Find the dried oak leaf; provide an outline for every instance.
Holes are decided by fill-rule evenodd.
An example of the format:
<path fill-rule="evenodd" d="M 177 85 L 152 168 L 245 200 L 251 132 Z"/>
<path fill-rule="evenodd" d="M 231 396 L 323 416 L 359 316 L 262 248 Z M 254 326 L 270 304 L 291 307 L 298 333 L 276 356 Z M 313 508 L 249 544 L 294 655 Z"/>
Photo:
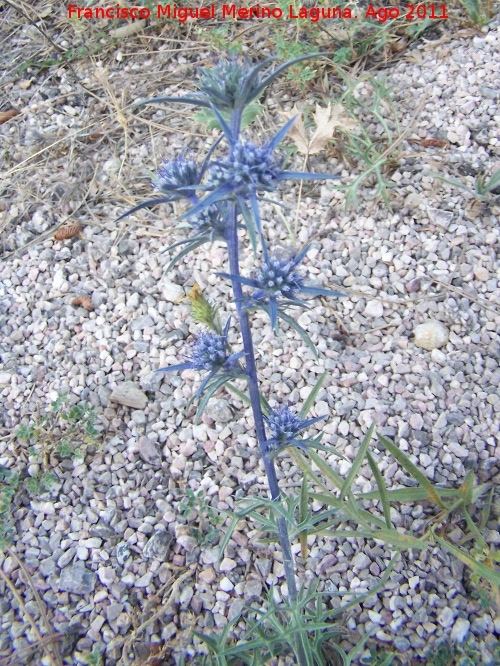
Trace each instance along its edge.
<path fill-rule="evenodd" d="M 93 311 L 94 307 L 91 300 L 89 296 L 83 295 L 84 296 L 79 296 L 73 299 L 72 301 L 72 305 L 76 306 L 80 306 L 84 308 L 88 311 Z"/>
<path fill-rule="evenodd" d="M 55 240 L 65 240 L 73 237 L 81 232 L 82 228 L 80 223 L 77 222 L 65 227 L 60 228 L 59 230 L 55 232 L 54 237 Z"/>
<path fill-rule="evenodd" d="M 20 114 L 20 111 L 16 110 L 17 109 L 12 109 L 4 112 L 0 112 L 0 124 L 2 124 Z"/>
<path fill-rule="evenodd" d="M 331 140 L 336 129 L 340 129 L 348 132 L 353 130 L 357 125 L 357 121 L 347 116 L 344 107 L 340 104 L 335 104 L 332 109 L 331 103 L 324 107 L 316 104 L 316 110 L 313 116 L 314 123 L 317 127 L 310 138 L 296 104 L 291 112 L 282 112 L 282 115 L 288 120 L 296 116 L 296 120 L 289 133 L 290 136 L 295 143 L 299 151 L 303 154 L 310 155 L 319 153 L 327 144 Z"/>

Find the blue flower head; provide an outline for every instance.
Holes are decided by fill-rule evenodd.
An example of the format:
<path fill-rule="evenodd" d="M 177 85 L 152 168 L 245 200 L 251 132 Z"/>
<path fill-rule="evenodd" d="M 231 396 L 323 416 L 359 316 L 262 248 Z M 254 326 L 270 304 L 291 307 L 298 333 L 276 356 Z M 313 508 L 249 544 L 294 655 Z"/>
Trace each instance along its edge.
<path fill-rule="evenodd" d="M 301 276 L 295 269 L 296 265 L 295 261 L 288 261 L 278 257 L 270 256 L 262 265 L 255 279 L 256 285 L 259 291 L 253 297 L 258 298 L 261 296 L 265 296 L 277 298 L 281 297 L 291 299 L 304 288 L 304 282 Z"/>
<path fill-rule="evenodd" d="M 163 160 L 163 165 L 158 169 L 157 174 L 158 177 L 155 183 L 156 189 L 166 194 L 172 195 L 172 200 L 184 197 L 189 197 L 193 195 L 196 187 L 200 182 L 200 175 L 195 161 L 181 157 L 171 160 Z"/>
<path fill-rule="evenodd" d="M 159 369 L 155 372 L 180 371 L 187 369 L 204 370 L 209 371 L 199 388 L 197 394 L 198 398 L 213 378 L 218 386 L 234 378 L 243 376 L 247 373 L 238 361 L 244 355 L 243 351 L 232 355 L 227 348 L 227 340 L 230 322 L 229 318 L 222 333 L 217 333 L 207 330 L 202 331 L 198 338 L 191 347 L 185 363 Z"/>
<path fill-rule="evenodd" d="M 238 141 L 231 149 L 230 155 L 217 161 L 211 166 L 208 177 L 208 184 L 214 188 L 229 186 L 234 193 L 245 197 L 260 190 L 269 191 L 276 189 L 282 172 L 272 154 L 274 146 L 270 144 L 262 146 L 257 146 L 251 142 Z"/>
<path fill-rule="evenodd" d="M 260 94 L 260 88 L 261 84 L 257 69 L 252 67 L 247 61 L 234 58 L 222 58 L 211 68 L 201 68 L 198 86 L 205 100 L 223 112 L 229 112 L 242 107 Z"/>
<path fill-rule="evenodd" d="M 212 205 L 207 208 L 202 210 L 195 214 L 187 217 L 187 220 L 194 231 L 196 236 L 206 236 L 213 240 L 224 240 L 226 237 L 226 221 L 224 216 L 216 205 Z"/>
<path fill-rule="evenodd" d="M 216 334 L 207 330 L 202 332 L 192 347 L 190 354 L 190 364 L 193 369 L 200 370 L 216 371 L 224 367 L 229 359 L 226 349 L 227 345 L 227 339 L 225 335 Z"/>
<path fill-rule="evenodd" d="M 285 404 L 285 406 L 273 409 L 266 415 L 264 415 L 269 431 L 270 436 L 265 443 L 265 450 L 267 454 L 274 456 L 287 446 L 295 445 L 306 450 L 308 440 L 301 440 L 296 438 L 301 432 L 310 426 L 323 418 L 323 416 L 312 419 L 304 419 L 291 407 Z"/>
<path fill-rule="evenodd" d="M 267 255 L 267 249 L 264 254 L 264 260 L 254 279 L 222 273 L 217 275 L 239 282 L 254 289 L 246 300 L 247 307 L 259 307 L 269 313 L 273 329 L 277 329 L 278 315 L 293 325 L 294 320 L 284 314 L 284 308 L 293 305 L 304 307 L 308 307 L 307 303 L 296 296 L 300 293 L 309 294 L 313 296 L 330 296 L 338 297 L 345 296 L 345 294 L 327 289 L 306 285 L 301 275 L 296 269 L 308 251 L 310 246 L 306 247 L 296 255 L 288 259 Z"/>

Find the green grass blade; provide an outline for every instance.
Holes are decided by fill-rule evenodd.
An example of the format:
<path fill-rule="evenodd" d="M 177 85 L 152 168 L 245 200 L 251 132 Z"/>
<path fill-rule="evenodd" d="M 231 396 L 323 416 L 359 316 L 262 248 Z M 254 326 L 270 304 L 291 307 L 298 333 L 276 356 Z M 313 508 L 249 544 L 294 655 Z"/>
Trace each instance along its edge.
<path fill-rule="evenodd" d="M 377 435 L 379 440 L 389 451 L 403 467 L 427 492 L 428 497 L 441 507 L 447 510 L 447 507 L 440 498 L 439 494 L 423 472 L 421 472 L 397 446 L 390 440 L 382 435 Z"/>
<path fill-rule="evenodd" d="M 343 486 L 343 480 L 341 476 L 336 472 L 317 454 L 313 451 L 309 449 L 307 452 L 308 456 L 320 470 L 324 475 L 337 489 L 341 490 Z"/>
<path fill-rule="evenodd" d="M 428 499 L 428 494 L 427 490 L 420 486 L 416 487 L 392 489 L 386 491 L 390 503 L 391 502 L 402 502 L 402 503 L 423 501 Z M 444 498 L 451 499 L 459 497 L 459 489 L 451 489 L 434 487 L 434 489 L 440 496 L 443 501 Z M 356 494 L 356 499 L 369 500 L 381 500 L 380 491 L 370 491 L 372 492 Z"/>
<path fill-rule="evenodd" d="M 202 414 L 207 404 L 210 399 L 214 394 L 228 379 L 222 376 L 205 388 L 205 392 L 202 399 L 201 399 L 195 416 L 194 423 L 198 424 Z"/>
<path fill-rule="evenodd" d="M 235 529 L 237 524 L 241 519 L 240 515 L 235 515 L 232 519 L 224 535 L 222 540 L 219 545 L 219 549 L 218 562 L 220 562 L 223 558 L 223 554 L 226 547 Z"/>
<path fill-rule="evenodd" d="M 382 475 L 369 451 L 366 452 L 367 459 L 378 487 L 380 495 L 380 500 L 382 505 L 384 517 L 388 528 L 393 530 L 393 527 L 390 515 L 390 504 L 386 486 Z"/>
<path fill-rule="evenodd" d="M 355 458 L 341 489 L 340 497 L 344 497 L 348 490 L 349 492 L 352 484 L 358 473 L 361 466 L 374 431 L 375 424 L 372 424 L 361 443 L 358 453 Z"/>
<path fill-rule="evenodd" d="M 500 589 L 500 572 L 487 566 L 481 562 L 477 561 L 467 553 L 456 547 L 444 539 L 440 538 L 434 532 L 433 536 L 437 543 L 448 552 L 465 564 L 475 573 L 489 582 L 493 586 Z"/>
<path fill-rule="evenodd" d="M 287 323 L 293 328 L 297 331 L 314 355 L 317 360 L 318 354 L 315 346 L 311 339 L 307 333 L 304 328 L 299 325 L 298 322 L 285 312 L 278 310 L 278 317 Z"/>
<path fill-rule="evenodd" d="M 308 502 L 309 497 L 308 493 L 307 476 L 304 475 L 301 488 L 299 510 L 299 522 L 302 523 L 307 519 L 309 511 Z M 308 531 L 304 530 L 299 533 L 299 539 L 301 547 L 301 555 L 304 562 L 307 560 L 307 541 Z"/>
<path fill-rule="evenodd" d="M 321 374 L 316 383 L 305 402 L 300 412 L 300 417 L 305 418 L 314 402 L 325 380 L 329 373 L 325 371 L 325 372 Z"/>

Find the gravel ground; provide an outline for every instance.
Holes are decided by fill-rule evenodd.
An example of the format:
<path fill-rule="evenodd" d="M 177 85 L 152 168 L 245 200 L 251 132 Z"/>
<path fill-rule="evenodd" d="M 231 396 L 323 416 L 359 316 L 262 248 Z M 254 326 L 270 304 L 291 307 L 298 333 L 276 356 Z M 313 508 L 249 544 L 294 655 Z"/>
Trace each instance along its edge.
<path fill-rule="evenodd" d="M 193 425 L 193 412 L 183 410 L 200 378 L 194 371 L 158 376 L 153 370 L 178 362 L 196 329 L 183 295 L 196 281 L 215 303 L 227 303 L 230 289 L 214 273 L 226 267 L 223 245 L 204 246 L 165 274 L 170 257 L 161 250 L 182 236 L 174 229 L 175 209 L 146 211 L 116 224 L 112 220 L 147 194 L 149 178 L 161 159 L 182 149 L 188 129 L 178 111 L 152 110 L 146 124 L 130 114 L 121 126 L 115 118 L 120 101 L 104 91 L 120 92 L 113 69 L 106 73 L 97 66 L 106 103 L 84 94 L 68 71 L 34 81 L 11 80 L 5 90 L 22 115 L 0 127 L 5 162 L 4 197 L 0 211 L 4 255 L 0 265 L 2 438 L 0 442 L 0 464 L 36 473 L 40 463 L 11 436 L 18 423 L 36 419 L 60 392 L 69 392 L 71 402 L 87 401 L 99 413 L 102 445 L 76 461 L 64 460 L 53 469 L 59 479 L 48 494 L 22 497 L 14 513 L 17 536 L 0 562 L 44 635 L 43 606 L 53 631 L 66 634 L 64 664 L 80 663 L 96 643 L 106 646 L 107 664 L 147 663 L 150 643 L 167 644 L 175 660 L 184 653 L 193 664 L 199 648 L 190 631 L 222 628 L 248 602 L 258 600 L 272 584 L 277 600 L 286 592 L 280 549 L 258 543 L 255 527 L 244 524 L 235 532 L 219 565 L 216 543 L 199 544 L 180 505 L 188 489 L 200 491 L 213 507 L 229 510 L 246 494 L 267 495 L 267 485 L 248 409 L 223 392 L 209 404 L 200 426 Z M 324 440 L 352 461 L 360 440 L 374 420 L 379 433 L 392 437 L 431 480 L 456 488 L 471 469 L 482 482 L 499 482 L 500 244 L 499 209 L 426 174 L 430 169 L 473 186 L 475 174 L 499 169 L 499 23 L 494 21 L 484 33 L 466 32 L 421 45 L 385 72 L 405 129 L 425 95 L 426 102 L 408 137 L 446 139 L 445 149 L 404 142 L 393 179 L 392 212 L 361 194 L 358 213 L 344 213 L 345 195 L 327 185 L 304 188 L 299 215 L 299 241 L 313 243 L 305 263 L 311 280 L 345 289 L 349 297 L 335 302 L 320 300 L 298 319 L 319 348 L 318 362 L 293 331 L 274 337 L 264 316 L 254 318 L 254 333 L 264 393 L 301 404 L 325 367 L 329 373 L 312 415 L 329 414 Z M 472 635 L 482 647 L 485 664 L 499 638 L 500 620 L 471 596 L 465 566 L 434 547 L 407 554 L 398 562 L 384 590 L 341 618 L 345 627 L 400 652 L 402 663 L 409 663 L 445 637 L 458 642 Z M 320 576 L 320 589 L 340 591 L 368 588 L 384 573 L 392 553 L 388 547 L 361 539 L 340 539 L 311 536 L 308 564 L 297 564 L 302 577 Z M 0 656 L 17 655 L 21 663 L 36 663 L 26 650 L 38 638 L 2 579 Z M 114 67 L 128 78 L 128 102 L 136 99 L 141 72 L 152 65 L 148 55 L 126 58 L 117 50 Z M 448 342 L 432 351 L 414 345 L 413 328 L 430 320 L 444 327 Z M 415 503 L 393 511 L 394 525 L 419 533 L 428 517 L 428 508 Z M 374 447 L 374 454 L 389 488 L 409 484 L 406 475 L 387 453 Z M 333 154 L 313 159 L 313 169 L 336 171 L 347 184 L 357 175 Z M 277 465 L 283 490 L 299 487 L 302 474 L 286 454 Z M 53 230 L 67 219 L 83 224 L 82 234 L 69 240 L 54 241 Z M 295 100 L 278 86 L 266 100 L 277 124 L 277 109 L 290 108 Z M 166 73 L 180 81 L 192 72 L 184 56 L 166 59 Z M 133 382 L 135 408 L 116 403 L 112 394 L 124 382 Z M 291 243 L 284 226 L 268 225 L 269 242 L 286 247 Z M 365 492 L 375 488 L 370 468 L 362 467 L 354 487 Z M 488 544 L 500 543 L 496 519 L 485 530 Z M 279 195 L 292 206 L 299 198 L 295 185 Z M 73 298 L 89 295 L 94 310 L 72 305 Z M 345 475 L 351 464 L 332 457 L 332 466 Z M 203 145 L 203 130 L 199 127 L 189 147 Z M 162 617 L 135 631 L 158 608 Z M 87 86 L 91 74 L 83 67 L 75 70 Z M 368 83 L 356 94 L 370 96 Z M 235 328 L 229 341 L 239 347 Z M 31 585 L 18 561 L 30 572 Z M 264 219 L 273 212 L 264 205 Z"/>

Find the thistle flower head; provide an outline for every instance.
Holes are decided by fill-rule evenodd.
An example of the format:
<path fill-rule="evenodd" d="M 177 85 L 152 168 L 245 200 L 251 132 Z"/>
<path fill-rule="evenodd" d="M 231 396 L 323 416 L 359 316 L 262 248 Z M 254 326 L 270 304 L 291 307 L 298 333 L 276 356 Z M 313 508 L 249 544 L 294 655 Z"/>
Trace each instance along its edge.
<path fill-rule="evenodd" d="M 295 269 L 296 263 L 275 257 L 268 257 L 267 261 L 264 262 L 257 275 L 255 280 L 257 287 L 268 295 L 275 297 L 293 298 L 296 294 L 302 290 L 304 286 L 304 282 L 301 276 Z"/>
<path fill-rule="evenodd" d="M 256 75 L 256 71 L 247 61 L 233 58 L 219 60 L 214 67 L 201 69 L 198 85 L 206 100 L 223 112 L 230 112 L 237 108 L 241 108 L 259 94 L 260 80 Z"/>
<path fill-rule="evenodd" d="M 226 236 L 226 222 L 225 217 L 216 205 L 211 205 L 208 207 L 201 210 L 193 215 L 188 216 L 187 220 L 197 235 L 204 235 L 209 236 L 213 239 L 224 240 Z"/>
<path fill-rule="evenodd" d="M 194 344 L 191 349 L 189 358 L 192 368 L 198 370 L 207 370 L 213 372 L 218 370 L 224 366 L 229 358 L 226 350 L 227 344 L 227 336 L 214 333 L 207 330 L 202 332 Z"/>
<path fill-rule="evenodd" d="M 295 439 L 296 435 L 304 428 L 307 422 L 298 415 L 295 410 L 288 405 L 272 410 L 267 416 L 266 419 L 271 436 L 271 438 L 282 445 L 285 445 Z"/>
<path fill-rule="evenodd" d="M 156 189 L 167 194 L 185 196 L 194 192 L 194 186 L 198 185 L 200 181 L 197 165 L 195 161 L 181 157 L 171 160 L 163 160 L 163 165 L 158 169 L 157 174 L 158 177 L 155 183 Z M 189 188 L 187 192 L 181 192 Z"/>
<path fill-rule="evenodd" d="M 285 406 L 273 409 L 266 415 L 264 415 L 269 431 L 270 436 L 264 444 L 264 452 L 272 458 L 283 449 L 294 445 L 306 449 L 311 440 L 297 439 L 301 431 L 306 429 L 323 418 L 322 416 L 311 419 L 303 419 L 290 405 Z"/>
<path fill-rule="evenodd" d="M 246 196 L 259 190 L 271 191 L 275 189 L 282 173 L 273 156 L 273 145 L 257 146 L 251 142 L 244 142 L 240 140 L 232 146 L 230 153 L 227 157 L 217 161 L 211 166 L 209 174 L 209 184 L 214 188 L 230 186 L 231 190 Z"/>

